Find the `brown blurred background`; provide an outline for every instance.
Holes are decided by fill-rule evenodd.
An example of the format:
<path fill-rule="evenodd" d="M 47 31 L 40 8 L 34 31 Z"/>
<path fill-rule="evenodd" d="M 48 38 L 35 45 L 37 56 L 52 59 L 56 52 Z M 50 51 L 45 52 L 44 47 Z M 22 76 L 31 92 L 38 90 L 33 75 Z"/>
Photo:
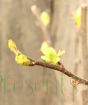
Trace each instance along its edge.
<path fill-rule="evenodd" d="M 73 88 L 73 87 L 70 82 L 70 78 L 58 72 L 41 67 L 24 67 L 16 64 L 14 60 L 14 56 L 9 50 L 7 46 L 7 40 L 10 38 L 14 40 L 17 44 L 17 45 L 22 52 L 27 55 L 34 59 L 40 59 L 40 47 L 43 41 L 43 33 L 41 29 L 35 24 L 35 18 L 36 18 L 31 11 L 30 6 L 35 5 L 42 11 L 48 10 L 52 18 L 52 21 L 48 29 L 49 33 L 50 31 L 49 38 L 52 34 L 52 39 L 55 38 L 52 41 L 57 52 L 59 48 L 60 49 L 62 50 L 64 49 L 66 53 L 65 54 L 62 59 L 62 61 L 65 67 L 75 74 L 86 79 L 87 79 L 88 71 L 82 69 L 82 62 L 80 61 L 82 57 L 81 50 L 81 44 L 79 36 L 79 33 L 74 23 L 72 16 L 72 12 L 76 10 L 82 3 L 88 4 L 87 0 L 82 1 L 82 0 L 50 0 L 0 0 L 0 105 L 88 105 L 88 94 L 87 87 L 80 84 L 77 88 Z"/>

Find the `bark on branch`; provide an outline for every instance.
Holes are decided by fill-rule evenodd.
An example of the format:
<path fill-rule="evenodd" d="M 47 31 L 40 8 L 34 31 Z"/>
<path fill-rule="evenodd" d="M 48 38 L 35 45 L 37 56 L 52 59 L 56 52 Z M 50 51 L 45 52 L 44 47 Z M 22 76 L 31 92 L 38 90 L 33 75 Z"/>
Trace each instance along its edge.
<path fill-rule="evenodd" d="M 69 77 L 70 77 L 75 80 L 78 81 L 79 81 L 80 84 L 83 84 L 88 85 L 88 81 L 79 77 L 72 73 L 64 67 L 62 63 L 59 62 L 58 65 L 54 65 L 54 64 L 41 61 L 39 61 L 33 60 L 29 58 L 31 62 L 32 63 L 28 66 L 37 66 L 35 65 L 40 66 L 52 69 L 53 70 L 55 70 L 61 72 Z"/>

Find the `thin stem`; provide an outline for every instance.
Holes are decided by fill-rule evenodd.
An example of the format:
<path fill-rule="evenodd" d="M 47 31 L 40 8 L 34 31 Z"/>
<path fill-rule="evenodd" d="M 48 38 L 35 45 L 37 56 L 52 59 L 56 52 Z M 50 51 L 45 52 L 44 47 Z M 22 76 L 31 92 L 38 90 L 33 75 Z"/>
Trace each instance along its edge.
<path fill-rule="evenodd" d="M 74 74 L 69 71 L 71 70 L 67 70 L 60 62 L 58 65 L 56 65 L 49 63 L 41 61 L 37 61 L 29 59 L 31 60 L 31 64 L 28 66 L 35 66 L 35 65 L 44 67 L 49 68 L 53 70 L 55 70 L 61 72 L 69 77 L 73 78 L 74 79 L 80 83 L 81 84 L 83 84 L 88 85 L 88 81 L 79 77 Z"/>

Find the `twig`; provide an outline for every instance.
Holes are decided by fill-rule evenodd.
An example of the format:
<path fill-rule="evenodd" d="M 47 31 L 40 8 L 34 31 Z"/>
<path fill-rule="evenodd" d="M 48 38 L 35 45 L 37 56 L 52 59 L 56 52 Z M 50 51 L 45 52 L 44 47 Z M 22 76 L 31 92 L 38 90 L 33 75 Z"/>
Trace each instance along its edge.
<path fill-rule="evenodd" d="M 40 18 L 40 12 L 38 7 L 34 5 L 34 6 L 31 7 L 31 10 L 35 17 L 36 17 L 38 25 L 42 31 L 43 32 L 42 37 L 43 35 L 43 40 L 49 42 L 47 43 L 51 44 L 51 41 L 48 30 L 47 31 L 47 27 L 44 26 Z"/>
<path fill-rule="evenodd" d="M 58 65 L 54 65 L 54 64 L 41 61 L 36 61 L 29 58 L 31 62 L 32 63 L 28 66 L 35 66 L 35 65 L 44 67 L 49 68 L 53 70 L 55 70 L 61 72 L 69 77 L 70 77 L 77 81 L 81 84 L 83 84 L 88 85 L 88 81 L 79 77 L 72 73 L 68 70 L 65 68 L 64 68 L 63 64 L 59 62 L 59 64 Z"/>

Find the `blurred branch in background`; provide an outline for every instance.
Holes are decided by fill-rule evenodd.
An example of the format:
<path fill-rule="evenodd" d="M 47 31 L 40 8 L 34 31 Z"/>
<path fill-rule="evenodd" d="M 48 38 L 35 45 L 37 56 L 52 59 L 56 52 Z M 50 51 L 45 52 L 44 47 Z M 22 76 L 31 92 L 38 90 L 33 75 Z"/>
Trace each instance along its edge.
<path fill-rule="evenodd" d="M 82 8 L 81 15 L 82 13 L 81 18 L 81 27 L 80 31 L 81 37 L 81 45 L 82 53 L 82 57 L 83 71 L 84 69 L 83 73 L 83 77 L 86 79 L 88 79 L 88 52 L 87 39 L 87 20 L 88 16 L 87 18 L 88 14 L 87 16 L 88 12 L 88 7 L 87 6 L 83 6 Z M 83 97 L 88 97 L 88 89 L 86 89 L 82 91 L 82 93 L 83 105 L 87 105 L 88 104 L 88 100 Z"/>
<path fill-rule="evenodd" d="M 38 26 L 39 26 L 43 33 L 42 36 L 43 36 L 43 40 L 48 42 L 50 45 L 51 43 L 50 35 L 47 29 L 47 26 L 50 22 L 50 17 L 48 16 L 44 18 L 49 18 L 47 22 L 48 23 L 43 24 L 42 19 L 41 21 L 41 16 L 39 15 L 42 15 L 40 12 L 39 8 L 35 5 L 34 4 L 31 8 L 32 13 L 33 13 L 36 18 L 36 22 Z M 44 14 L 47 15 L 49 14 Z"/>
<path fill-rule="evenodd" d="M 88 52 L 87 41 L 87 15 L 88 7 L 86 6 L 87 7 L 82 7 L 82 11 L 81 22 L 81 27 L 80 31 L 81 37 L 81 46 L 82 50 L 83 64 L 83 69 L 85 70 L 84 77 L 88 79 L 88 75 L 86 73 L 88 73 Z M 86 72 L 86 71 L 87 71 L 87 72 Z"/>
<path fill-rule="evenodd" d="M 58 11 L 56 10 L 58 10 L 56 4 L 57 6 L 57 2 L 53 0 L 51 0 L 51 7 L 50 5 L 51 12 L 50 13 L 51 17 L 51 21 L 50 26 L 51 24 L 50 29 L 50 31 L 52 44 L 53 48 L 55 45 L 56 39 L 56 35 L 58 22 L 57 21 L 58 19 L 57 18 L 58 16 L 57 15 Z"/>

